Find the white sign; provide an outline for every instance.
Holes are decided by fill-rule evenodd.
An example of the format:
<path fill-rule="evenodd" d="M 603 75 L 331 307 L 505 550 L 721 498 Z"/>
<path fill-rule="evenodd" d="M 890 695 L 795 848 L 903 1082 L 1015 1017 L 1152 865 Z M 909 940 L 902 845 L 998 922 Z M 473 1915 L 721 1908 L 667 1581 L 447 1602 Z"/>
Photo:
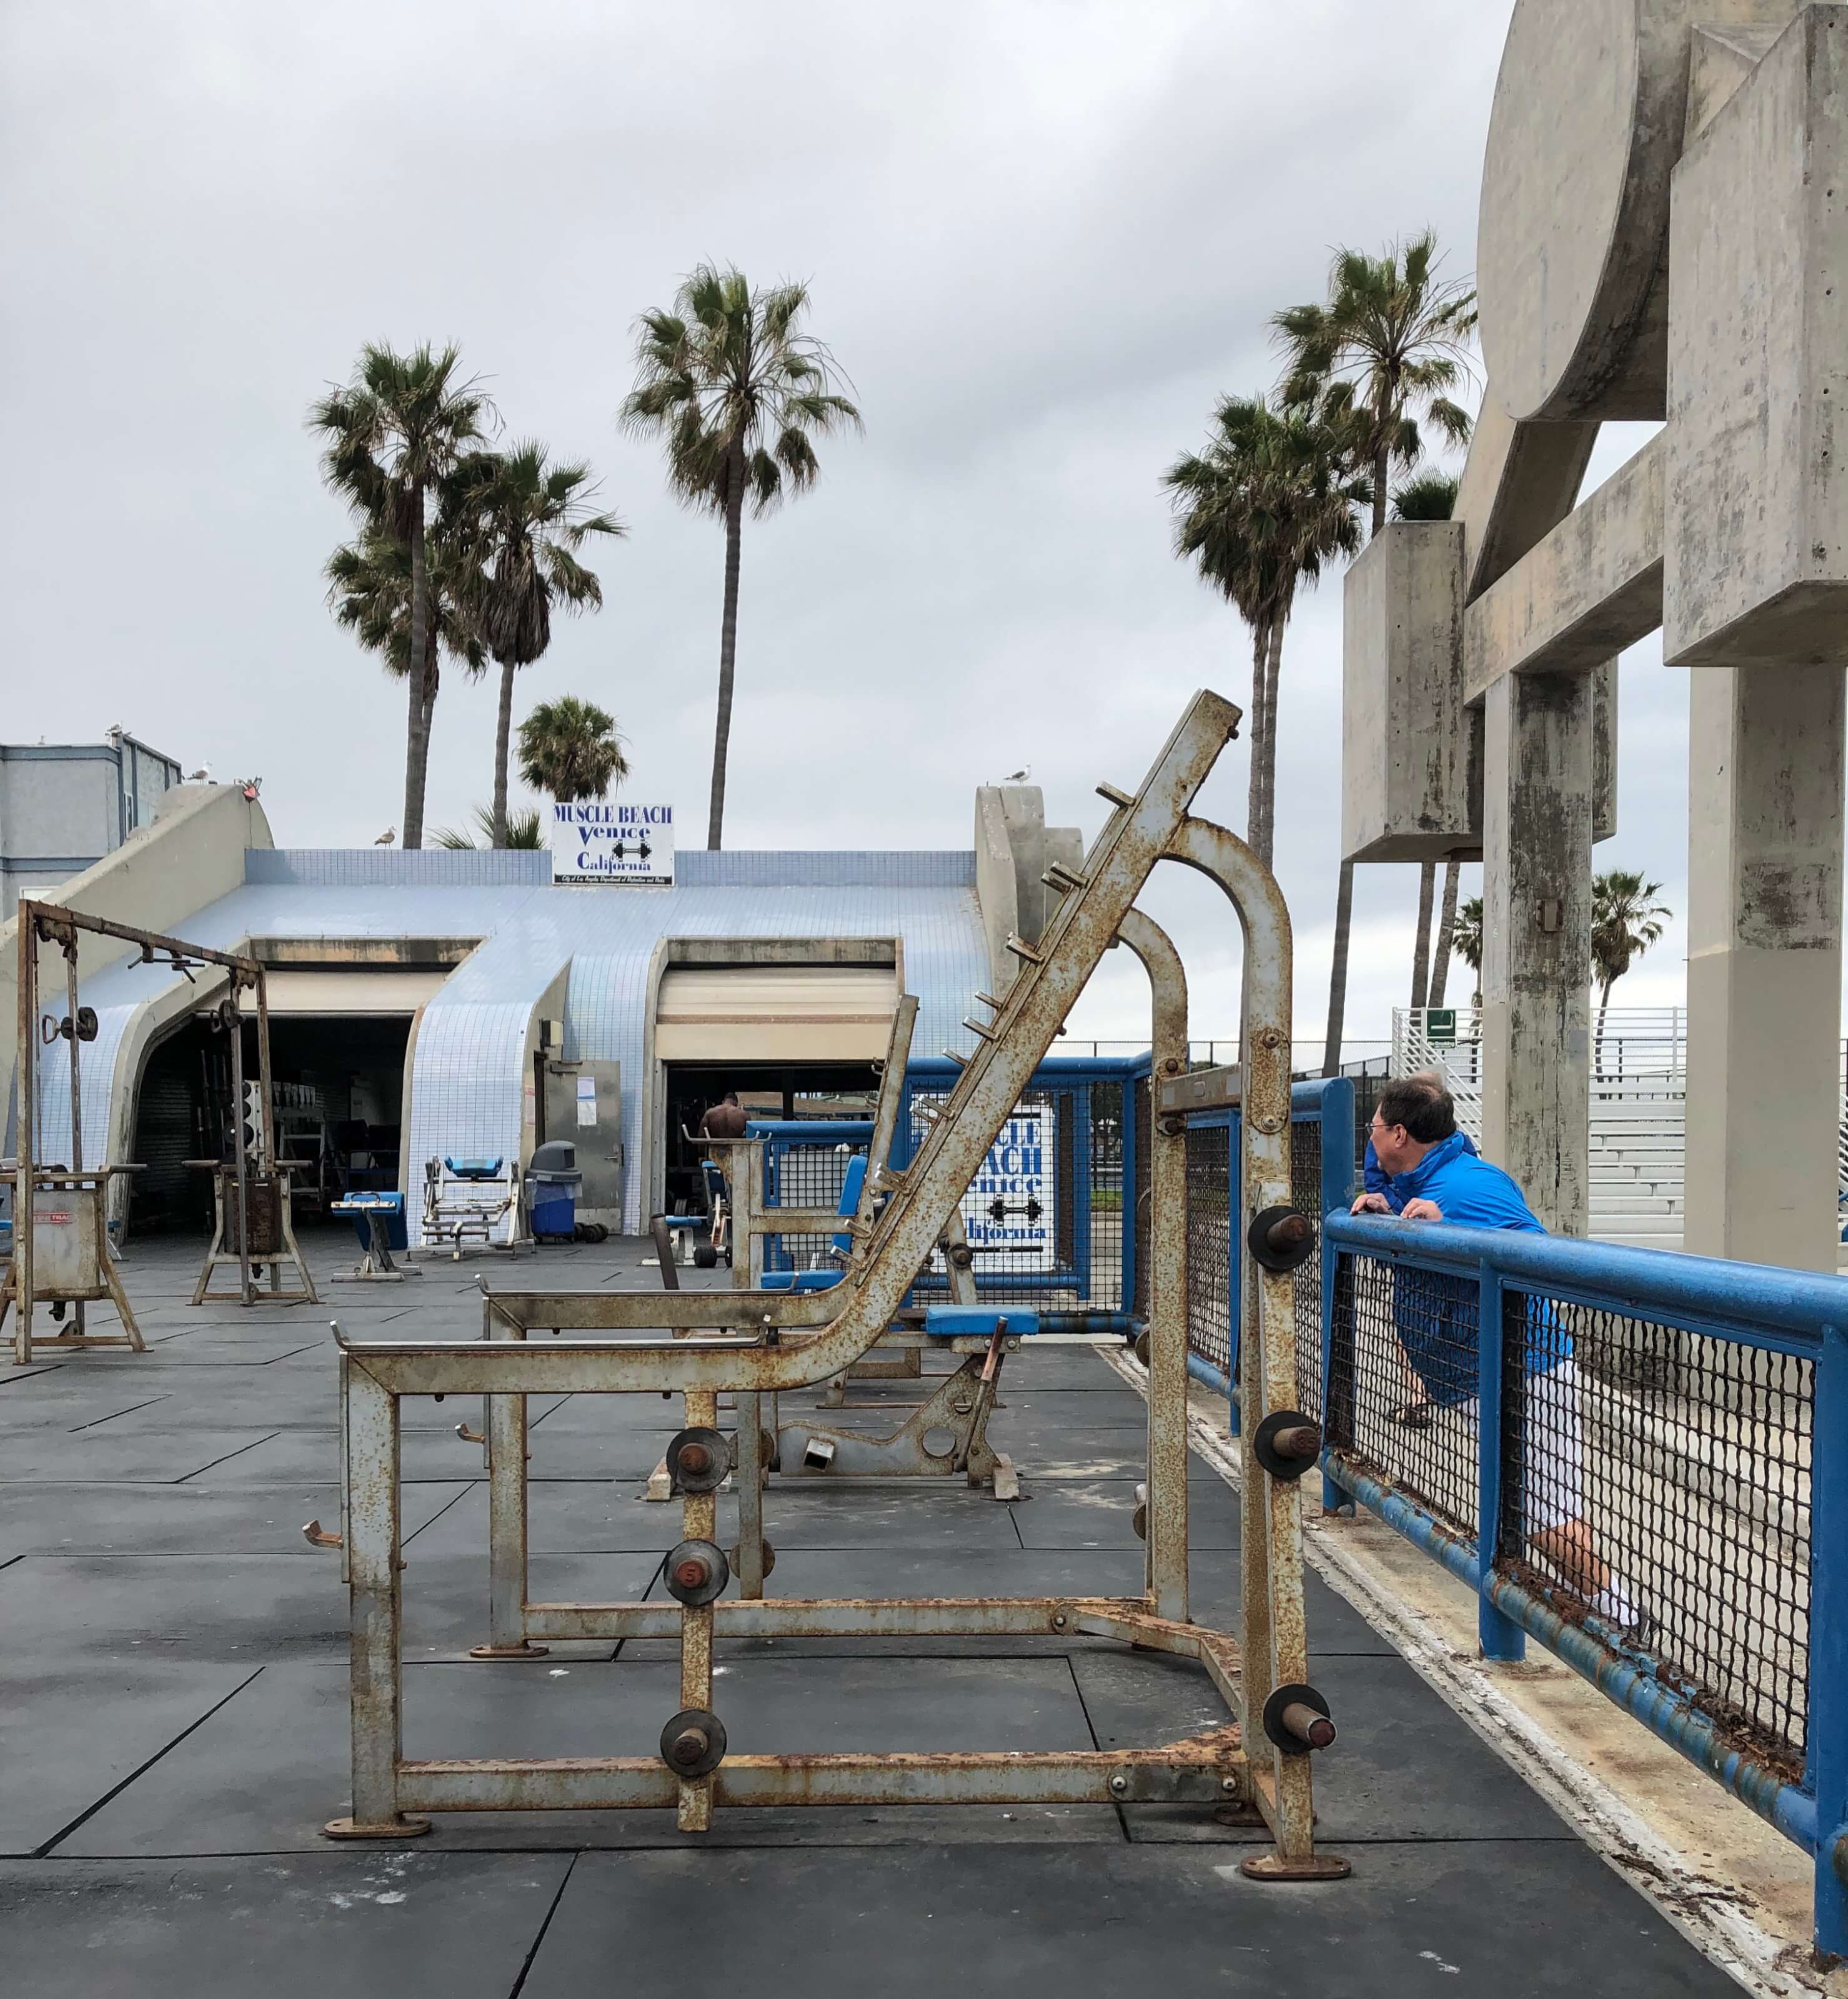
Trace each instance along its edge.
<path fill-rule="evenodd" d="M 972 1247 L 1001 1253 L 978 1258 L 975 1268 L 978 1273 L 1056 1267 L 1057 1259 L 1055 1171 L 1052 1145 L 1053 1111 L 1050 1105 L 1018 1106 L 1000 1131 L 961 1204 L 966 1234 Z"/>
<path fill-rule="evenodd" d="M 588 801 L 554 805 L 551 836 L 554 882 L 598 880 L 671 884 L 674 878 L 673 806 Z"/>

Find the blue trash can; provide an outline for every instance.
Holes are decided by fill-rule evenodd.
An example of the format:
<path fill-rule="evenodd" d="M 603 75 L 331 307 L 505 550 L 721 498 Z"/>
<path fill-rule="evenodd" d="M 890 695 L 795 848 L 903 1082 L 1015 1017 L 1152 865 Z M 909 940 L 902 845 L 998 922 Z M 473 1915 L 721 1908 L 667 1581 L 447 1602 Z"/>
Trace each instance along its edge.
<path fill-rule="evenodd" d="M 575 1147 L 570 1142 L 554 1141 L 538 1146 L 534 1152 L 525 1176 L 525 1193 L 530 1226 L 535 1239 L 542 1242 L 569 1242 L 574 1239 L 576 1226 L 576 1204 L 583 1175 L 575 1167 Z"/>

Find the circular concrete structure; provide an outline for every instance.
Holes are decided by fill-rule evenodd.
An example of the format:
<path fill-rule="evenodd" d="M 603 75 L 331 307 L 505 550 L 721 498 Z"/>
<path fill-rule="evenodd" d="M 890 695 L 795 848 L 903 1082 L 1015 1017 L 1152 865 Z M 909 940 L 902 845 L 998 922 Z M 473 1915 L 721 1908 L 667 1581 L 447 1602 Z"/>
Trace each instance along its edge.
<path fill-rule="evenodd" d="M 1670 175 L 1680 151 L 1685 119 L 1690 18 L 1699 0 L 1517 0 L 1498 81 L 1485 163 L 1478 251 L 1481 334 L 1487 372 L 1497 396 L 1517 419 L 1660 418 L 1666 404 L 1666 252 Z"/>

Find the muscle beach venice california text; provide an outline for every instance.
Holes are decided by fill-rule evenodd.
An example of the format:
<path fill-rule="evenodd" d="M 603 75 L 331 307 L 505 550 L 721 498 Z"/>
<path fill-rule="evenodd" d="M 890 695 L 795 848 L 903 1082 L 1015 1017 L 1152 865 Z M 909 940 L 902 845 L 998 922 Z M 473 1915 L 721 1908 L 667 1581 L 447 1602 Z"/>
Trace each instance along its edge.
<path fill-rule="evenodd" d="M 674 878 L 674 840 L 672 805 L 591 802 L 554 804 L 550 842 L 555 881 L 619 881 L 634 883 L 671 884 Z"/>

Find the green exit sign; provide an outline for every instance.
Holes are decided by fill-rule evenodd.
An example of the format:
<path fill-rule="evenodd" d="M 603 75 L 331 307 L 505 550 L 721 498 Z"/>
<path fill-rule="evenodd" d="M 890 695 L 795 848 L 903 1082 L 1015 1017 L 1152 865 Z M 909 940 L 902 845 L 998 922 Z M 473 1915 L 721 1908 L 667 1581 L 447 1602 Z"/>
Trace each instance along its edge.
<path fill-rule="evenodd" d="M 1457 1038 L 1457 1016 L 1455 1009 L 1427 1009 L 1424 1014 L 1426 1039 L 1435 1045 L 1454 1045 Z"/>

